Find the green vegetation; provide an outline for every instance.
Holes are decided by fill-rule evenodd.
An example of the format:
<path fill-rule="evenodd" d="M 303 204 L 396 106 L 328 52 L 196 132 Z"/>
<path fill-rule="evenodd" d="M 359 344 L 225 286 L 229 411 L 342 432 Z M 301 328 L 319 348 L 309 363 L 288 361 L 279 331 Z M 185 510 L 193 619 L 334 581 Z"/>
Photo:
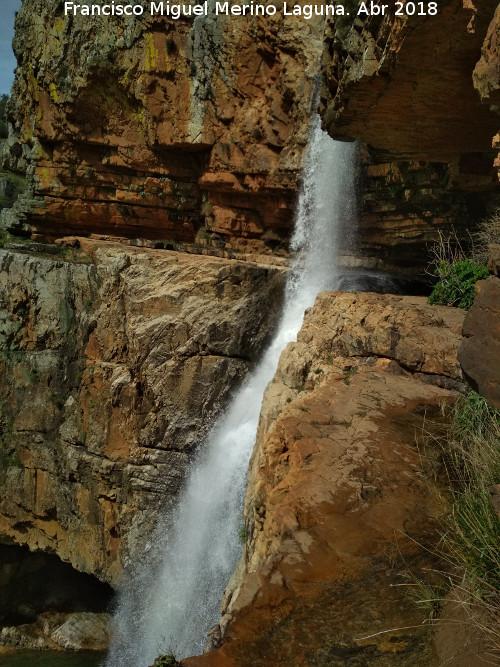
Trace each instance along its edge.
<path fill-rule="evenodd" d="M 443 585 L 430 585 L 412 577 L 412 583 L 408 584 L 410 597 L 416 606 L 417 606 L 424 612 L 428 619 L 433 621 L 438 619 L 442 609 L 442 604 L 446 591 Z"/>
<path fill-rule="evenodd" d="M 152 667 L 180 667 L 181 663 L 176 660 L 175 656 L 171 653 L 167 654 L 164 654 L 157 657 Z"/>
<path fill-rule="evenodd" d="M 9 246 L 14 243 L 17 251 L 33 253 L 37 253 L 38 256 L 51 259 L 55 259 L 66 262 L 89 265 L 94 263 L 94 260 L 81 249 L 67 246 L 62 244 L 42 243 L 37 242 L 28 237 L 17 236 L 5 231 L 0 230 L 0 248 Z M 94 302 L 90 299 L 86 299 L 83 304 L 86 311 L 91 309 Z M 0 208 L 2 207 L 0 198 Z"/>
<path fill-rule="evenodd" d="M 23 238 L 14 237 L 14 236 L 2 230 L 0 230 L 0 248 L 3 248 L 7 243 L 16 242 L 27 242 L 27 239 Z M 0 207 L 1 209 L 2 205 L 0 202 Z"/>
<path fill-rule="evenodd" d="M 350 368 L 346 370 L 344 370 L 344 376 L 345 376 L 343 381 L 345 385 L 350 385 L 351 381 L 349 377 L 357 373 L 358 368 Z"/>
<path fill-rule="evenodd" d="M 479 280 L 486 279 L 489 275 L 488 268 L 472 259 L 466 259 L 455 263 L 451 263 L 445 260 L 441 261 L 434 272 L 439 279 L 434 288 L 428 300 L 430 304 L 439 304 L 457 307 L 467 309 L 471 307 L 474 300 L 475 292 L 475 283 Z"/>
<path fill-rule="evenodd" d="M 489 405 L 485 399 L 475 392 L 471 392 L 456 404 L 447 448 L 443 454 L 452 490 L 452 506 L 442 539 L 441 549 L 444 557 L 451 567 L 450 580 L 467 610 L 468 620 L 484 638 L 491 655 L 500 656 L 500 514 L 498 506 L 494 506 L 495 490 L 500 492 L 500 412 Z"/>
<path fill-rule="evenodd" d="M 493 215 L 484 221 L 476 232 L 470 236 L 468 249 L 464 250 L 461 243 L 454 230 L 447 234 L 439 233 L 439 240 L 429 249 L 432 259 L 429 272 L 437 281 L 429 298 L 429 303 L 453 306 L 465 309 L 471 308 L 475 294 L 475 283 L 479 280 L 486 279 L 489 275 L 486 265 L 489 253 L 488 249 L 489 243 L 500 242 L 500 212 L 498 211 Z"/>
<path fill-rule="evenodd" d="M 19 458 L 16 454 L 9 454 L 3 450 L 0 450 L 0 469 L 7 470 L 14 467 L 22 468 L 22 464 Z"/>
<path fill-rule="evenodd" d="M 245 526 L 242 526 L 239 531 L 238 534 L 238 538 L 240 543 L 243 545 L 245 544 L 247 536 L 247 534 Z"/>
<path fill-rule="evenodd" d="M 255 127 L 252 131 L 252 135 L 253 137 L 256 141 L 260 141 L 263 139 L 263 135 L 262 132 L 259 127 Z"/>
<path fill-rule="evenodd" d="M 431 583 L 418 581 L 409 585 L 411 594 L 417 604 L 427 612 L 430 620 L 437 617 L 448 593 L 462 605 L 473 632 L 481 637 L 490 656 L 500 657 L 500 426 L 500 411 L 494 408 L 481 396 L 474 391 L 458 400 L 453 410 L 451 426 L 445 439 L 439 443 L 451 494 L 451 507 L 442 525 L 441 538 L 436 552 L 443 564 L 440 581 Z"/>
<path fill-rule="evenodd" d="M 0 209 L 12 206 L 18 195 L 20 193 L 26 189 L 26 181 L 24 177 L 8 171 L 0 170 Z M 8 96 L 4 94 L 0 98 L 0 149 L 2 143 L 8 136 L 8 125 L 6 117 L 6 108 Z"/>
<path fill-rule="evenodd" d="M 482 599 L 488 599 L 495 593 L 500 613 L 500 518 L 492 503 L 491 489 L 500 483 L 500 412 L 489 405 L 485 399 L 475 392 L 471 392 L 456 404 L 448 447 L 445 457 L 445 462 L 453 490 L 453 504 L 449 528 L 444 538 L 454 563 L 464 572 L 464 578 Z"/>
<path fill-rule="evenodd" d="M 345 15 L 336 17 L 335 22 L 335 27 L 341 31 L 349 27 L 353 24 L 355 18 L 360 4 L 359 0 L 345 0 L 341 3 L 344 7 Z"/>
<path fill-rule="evenodd" d="M 2 194 L 0 194 L 0 208 L 11 207 L 18 195 L 26 189 L 27 185 L 26 179 L 24 177 L 9 171 L 0 170 L 0 181 L 3 181 L 1 190 Z"/>

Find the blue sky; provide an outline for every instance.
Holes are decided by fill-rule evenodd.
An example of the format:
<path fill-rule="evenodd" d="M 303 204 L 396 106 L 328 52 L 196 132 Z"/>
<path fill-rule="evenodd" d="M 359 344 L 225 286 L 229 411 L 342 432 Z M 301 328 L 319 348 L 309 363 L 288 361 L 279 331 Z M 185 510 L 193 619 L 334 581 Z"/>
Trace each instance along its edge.
<path fill-rule="evenodd" d="M 13 34 L 15 12 L 21 7 L 21 0 L 0 0 L 0 94 L 9 93 L 13 80 L 14 76 L 13 72 L 16 66 L 16 61 L 12 51 L 11 45 Z"/>

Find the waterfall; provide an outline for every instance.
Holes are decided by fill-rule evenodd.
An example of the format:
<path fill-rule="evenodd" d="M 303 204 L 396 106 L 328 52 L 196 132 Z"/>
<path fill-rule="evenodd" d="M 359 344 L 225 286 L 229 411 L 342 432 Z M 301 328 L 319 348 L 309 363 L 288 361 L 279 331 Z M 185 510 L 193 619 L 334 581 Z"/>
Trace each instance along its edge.
<path fill-rule="evenodd" d="M 337 262 L 340 230 L 354 224 L 355 214 L 354 170 L 356 145 L 334 141 L 321 130 L 319 117 L 314 117 L 292 244 L 297 254 L 287 285 L 282 319 L 275 337 L 255 371 L 243 385 L 202 445 L 189 473 L 185 488 L 178 502 L 173 525 L 159 523 L 152 541 L 161 549 L 160 563 L 141 563 L 140 572 L 121 592 L 115 617 L 116 633 L 106 663 L 107 667 L 148 667 L 159 653 L 173 652 L 178 659 L 201 652 L 205 633 L 219 618 L 218 608 L 224 589 L 242 551 L 238 535 L 243 522 L 242 511 L 248 462 L 254 445 L 263 393 L 275 372 L 281 351 L 287 343 L 295 339 L 306 308 L 312 305 L 318 291 L 335 288 L 339 274 Z"/>

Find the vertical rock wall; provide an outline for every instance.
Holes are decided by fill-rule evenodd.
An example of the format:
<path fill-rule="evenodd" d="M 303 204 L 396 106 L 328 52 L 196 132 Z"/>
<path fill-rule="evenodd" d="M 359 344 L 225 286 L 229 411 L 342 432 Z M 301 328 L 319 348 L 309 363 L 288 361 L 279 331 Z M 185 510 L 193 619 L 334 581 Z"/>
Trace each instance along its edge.
<path fill-rule="evenodd" d="M 281 2 L 275 17 L 235 17 L 161 18 L 65 17 L 57 0 L 25 0 L 16 25 L 15 48 L 19 64 L 8 114 L 14 127 L 5 158 L 13 167 L 27 168 L 34 188 L 19 204 L 8 224 L 19 229 L 19 220 L 38 238 L 51 239 L 74 233 L 187 242 L 215 246 L 224 252 L 286 254 L 304 149 L 307 140 L 314 78 L 322 68 L 322 113 L 325 126 L 333 136 L 358 139 L 364 146 L 360 179 L 364 192 L 360 245 L 346 248 L 361 265 L 417 274 L 425 263 L 425 244 L 437 238 L 437 230 L 455 228 L 463 238 L 498 202 L 491 138 L 499 128 L 494 113 L 497 23 L 490 24 L 497 4 L 492 0 L 476 5 L 456 0 L 440 2 L 437 16 L 399 18 L 391 15 L 357 18 L 353 15 L 332 19 L 283 16 Z M 472 74 L 485 43 L 475 80 L 484 104 L 473 87 Z"/>
<path fill-rule="evenodd" d="M 222 606 L 224 615 L 220 626 L 226 642 L 219 651 L 186 661 L 186 666 L 342 665 L 413 666 L 440 664 L 433 652 L 430 626 L 425 624 L 426 613 L 409 598 L 407 583 L 427 579 L 437 566 L 433 552 L 438 537 L 437 522 L 446 509 L 446 499 L 439 492 L 439 458 L 431 442 L 446 431 L 446 412 L 463 386 L 457 356 L 464 314 L 460 309 L 429 306 L 424 298 L 373 294 L 321 293 L 305 318 L 297 340 L 286 347 L 264 397 L 257 440 L 251 462 L 245 506 L 246 541 L 243 556 L 229 584 Z"/>
<path fill-rule="evenodd" d="M 281 270 L 163 251 L 124 250 L 118 245 L 87 242 L 87 252 L 62 250 L 58 256 L 0 249 L 0 542 L 27 545 L 30 549 L 53 552 L 79 570 L 116 585 L 124 566 L 141 555 L 160 512 L 170 512 L 193 452 L 236 385 L 241 381 L 270 335 L 279 306 L 283 276 Z"/>
<path fill-rule="evenodd" d="M 285 244 L 292 222 L 297 180 L 308 135 L 312 82 L 317 73 L 322 45 L 322 21 L 304 22 L 300 19 L 241 17 L 211 16 L 177 20 L 146 15 L 141 18 L 63 17 L 61 4 L 55 0 L 26 0 L 17 18 L 14 46 L 19 63 L 9 113 L 16 132 L 10 146 L 10 160 L 21 154 L 28 164 L 38 202 L 25 217 L 32 231 L 46 239 L 77 232 L 185 241 L 204 240 L 213 233 L 233 248 L 265 251 Z"/>
<path fill-rule="evenodd" d="M 498 128 L 498 119 L 491 109 L 498 85 L 497 18 L 490 25 L 497 3 L 493 0 L 477 3 L 448 0 L 439 4 L 436 16 L 396 17 L 392 14 L 331 22 L 326 36 L 323 60 L 325 83 L 322 89 L 322 113 L 325 126 L 332 136 L 356 138 L 369 146 L 364 158 L 365 197 L 360 233 L 361 252 L 375 266 L 405 266 L 414 271 L 424 255 L 426 243 L 436 238 L 436 229 L 454 229 L 463 238 L 500 203 L 491 139 Z M 472 78 L 486 36 L 483 56 Z M 484 90 L 482 102 L 473 85 Z"/>

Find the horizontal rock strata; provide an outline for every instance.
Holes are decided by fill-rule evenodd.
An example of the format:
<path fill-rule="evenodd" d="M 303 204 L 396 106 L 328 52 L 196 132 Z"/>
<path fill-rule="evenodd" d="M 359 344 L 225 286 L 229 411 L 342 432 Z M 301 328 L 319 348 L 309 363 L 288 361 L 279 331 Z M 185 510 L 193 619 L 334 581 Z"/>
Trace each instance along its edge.
<path fill-rule="evenodd" d="M 437 16 L 398 18 L 392 13 L 383 17 L 322 19 L 284 16 L 280 5 L 276 17 L 200 17 L 194 20 L 161 18 L 64 17 L 58 0 L 26 0 L 18 16 L 14 45 L 19 65 L 8 111 L 13 128 L 3 159 L 12 170 L 27 170 L 32 186 L 5 223 L 45 241 L 67 234 L 96 234 L 200 244 L 225 249 L 226 253 L 286 255 L 309 130 L 315 83 L 321 70 L 321 109 L 324 125 L 332 136 L 359 140 L 363 146 L 358 178 L 363 190 L 361 243 L 357 247 L 346 233 L 343 244 L 362 266 L 416 274 L 425 266 L 426 244 L 437 238 L 437 230 L 455 228 L 462 237 L 498 203 L 491 137 L 497 132 L 495 75 L 498 70 L 496 3 L 490 0 L 477 6 L 457 0 L 440 3 Z"/>
<path fill-rule="evenodd" d="M 465 238 L 479 220 L 500 203 L 491 141 L 498 129 L 498 118 L 495 112 L 498 81 L 498 13 L 496 0 L 478 3 L 450 0 L 438 3 L 437 15 L 395 17 L 394 13 L 355 19 L 339 18 L 330 21 L 326 34 L 323 58 L 322 116 L 325 127 L 333 137 L 356 139 L 369 147 L 365 156 L 363 213 L 360 234 L 362 255 L 379 267 L 412 267 L 414 272 L 421 256 L 426 254 L 426 244 L 436 239 L 436 229 L 454 229 Z"/>
<path fill-rule="evenodd" d="M 238 250 L 268 252 L 283 244 L 290 231 L 303 150 L 307 141 L 313 77 L 317 74 L 322 46 L 320 18 L 309 22 L 297 17 L 268 19 L 216 16 L 174 19 L 159 16 L 127 19 L 114 17 L 64 17 L 59 0 L 27 0 L 18 15 L 14 47 L 19 63 L 9 115 L 16 129 L 9 146 L 10 161 L 29 165 L 38 201 L 26 215 L 34 231 L 47 238 L 67 233 L 100 233 L 188 242 L 214 235 Z"/>

